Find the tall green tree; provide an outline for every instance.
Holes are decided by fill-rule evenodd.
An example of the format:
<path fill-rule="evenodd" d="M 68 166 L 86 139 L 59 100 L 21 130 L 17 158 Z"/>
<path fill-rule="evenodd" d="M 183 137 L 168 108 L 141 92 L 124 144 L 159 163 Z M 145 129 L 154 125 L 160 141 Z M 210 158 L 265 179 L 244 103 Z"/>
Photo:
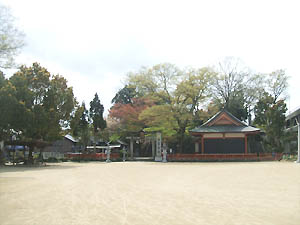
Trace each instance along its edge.
<path fill-rule="evenodd" d="M 14 91 L 13 96 L 15 100 L 15 104 L 13 104 L 13 118 L 11 125 L 12 129 L 20 134 L 23 140 L 40 141 L 51 141 L 56 140 L 61 137 L 63 128 L 68 126 L 73 109 L 76 101 L 74 97 L 72 88 L 67 86 L 67 80 L 58 75 L 54 76 L 49 73 L 46 68 L 41 67 L 38 63 L 33 63 L 32 67 L 21 66 L 19 70 L 9 79 L 9 84 L 11 84 Z M 33 152 L 31 148 L 30 153 Z M 29 154 L 31 158 L 33 156 Z"/>
<path fill-rule="evenodd" d="M 12 15 L 9 8 L 1 4 L 0 5 L 0 68 L 10 68 L 14 66 L 15 65 L 14 61 L 14 57 L 18 54 L 20 50 L 24 45 L 24 34 L 15 24 L 15 19 Z"/>
<path fill-rule="evenodd" d="M 285 124 L 285 114 L 287 110 L 286 105 L 283 100 L 275 101 L 274 97 L 267 93 L 264 93 L 264 95 L 257 104 L 255 108 L 255 115 L 254 124 L 259 127 L 265 131 L 264 145 L 266 151 L 278 152 L 282 152 L 284 149 L 284 138 L 285 134 L 284 130 Z"/>
<path fill-rule="evenodd" d="M 111 103 L 116 104 L 118 103 L 123 104 L 127 104 L 132 103 L 134 97 L 138 97 L 136 95 L 135 88 L 127 85 L 126 85 L 121 89 L 120 89 L 112 100 Z"/>
<path fill-rule="evenodd" d="M 90 106 L 89 115 L 93 125 L 94 146 L 94 152 L 96 149 L 96 142 L 98 139 L 98 135 L 101 129 L 103 131 L 104 128 L 106 128 L 106 122 L 103 117 L 104 110 L 104 106 L 101 103 L 97 93 L 96 93 L 93 100 L 90 102 Z"/>
<path fill-rule="evenodd" d="M 28 113 L 21 117 L 24 125 L 20 130 L 25 138 L 40 139 L 46 141 L 53 141 L 59 137 L 63 127 L 67 127 L 69 122 L 71 113 L 74 109 L 75 101 L 72 88 L 67 86 L 67 82 L 66 79 L 58 75 L 51 75 L 46 68 L 41 67 L 38 63 L 33 63 L 32 67 L 21 66 L 18 72 L 15 73 L 9 80 L 15 88 L 16 90 L 15 96 L 19 104 L 24 105 Z"/>
<path fill-rule="evenodd" d="M 16 100 L 15 95 L 16 91 L 14 86 L 6 79 L 5 80 L 4 74 L 0 72 L 0 125 L 0 142 L 6 140 L 11 136 L 11 132 L 14 127 L 13 126 L 18 118 L 14 118 L 14 116 L 19 116 L 19 117 L 23 114 L 17 115 L 17 111 L 22 113 L 25 113 L 25 109 L 24 106 L 21 110 L 22 105 L 18 103 L 17 98 Z M 21 106 L 17 110 L 16 109 L 17 106 Z"/>
<path fill-rule="evenodd" d="M 80 117 L 79 123 L 79 127 L 80 139 L 81 142 L 84 146 L 84 150 L 88 144 L 89 140 L 90 140 L 89 123 L 89 115 L 88 111 L 85 106 L 85 105 L 84 101 L 81 106 L 82 108 L 82 113 Z"/>
<path fill-rule="evenodd" d="M 70 124 L 71 131 L 72 135 L 79 139 L 80 143 L 83 145 L 83 149 L 85 149 L 90 139 L 90 133 L 89 114 L 84 102 L 83 101 L 81 105 L 77 105 L 73 113 Z"/>
<path fill-rule="evenodd" d="M 89 113 L 91 121 L 92 121 L 94 132 L 98 132 L 100 130 L 98 129 L 102 129 L 106 128 L 106 122 L 103 117 L 104 110 L 104 106 L 101 103 L 97 93 L 96 93 L 93 100 L 90 103 L 90 109 Z"/>

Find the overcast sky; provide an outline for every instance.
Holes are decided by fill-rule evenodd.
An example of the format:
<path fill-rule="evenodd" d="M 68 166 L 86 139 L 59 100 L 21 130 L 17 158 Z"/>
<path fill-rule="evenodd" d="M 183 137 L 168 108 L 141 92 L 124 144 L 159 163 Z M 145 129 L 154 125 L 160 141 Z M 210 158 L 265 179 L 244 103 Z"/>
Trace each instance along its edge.
<path fill-rule="evenodd" d="M 26 35 L 26 46 L 16 61 L 29 66 L 34 62 L 38 62 L 52 73 L 63 75 L 74 89 L 74 93 L 78 100 L 90 103 L 96 91 L 105 107 L 106 113 L 110 106 L 110 101 L 118 90 L 123 87 L 122 81 L 129 71 L 136 71 L 142 66 L 150 66 L 160 63 L 168 62 L 173 63 L 180 67 L 190 66 L 201 67 L 215 64 L 227 55 L 241 58 L 246 65 L 256 72 L 268 73 L 278 69 L 285 69 L 290 78 L 288 108 L 292 110 L 300 106 L 300 60 L 300 2 L 285 0 L 280 1 L 254 0 L 249 1 L 237 0 L 178 1 L 172 0 L 147 1 L 119 0 L 96 1 L 88 0 L 81 1 L 53 0 L 0 0 L 5 5 L 10 7 L 14 16 L 18 18 L 18 23 Z"/>

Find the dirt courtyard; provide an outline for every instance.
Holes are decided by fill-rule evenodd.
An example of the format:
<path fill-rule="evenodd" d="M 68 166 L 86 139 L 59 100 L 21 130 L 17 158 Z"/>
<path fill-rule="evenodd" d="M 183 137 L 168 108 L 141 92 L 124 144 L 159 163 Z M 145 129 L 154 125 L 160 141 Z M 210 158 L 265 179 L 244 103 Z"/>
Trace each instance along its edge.
<path fill-rule="evenodd" d="M 121 224 L 136 225 L 186 225 L 190 224 L 241 225 L 279 225 L 300 224 L 300 164 L 285 162 L 212 163 L 166 163 L 144 162 L 121 162 L 107 163 L 101 162 L 79 163 L 65 162 L 67 163 L 54 164 L 41 168 L 0 168 L 0 225 L 83 225 L 102 224 L 117 225 Z"/>

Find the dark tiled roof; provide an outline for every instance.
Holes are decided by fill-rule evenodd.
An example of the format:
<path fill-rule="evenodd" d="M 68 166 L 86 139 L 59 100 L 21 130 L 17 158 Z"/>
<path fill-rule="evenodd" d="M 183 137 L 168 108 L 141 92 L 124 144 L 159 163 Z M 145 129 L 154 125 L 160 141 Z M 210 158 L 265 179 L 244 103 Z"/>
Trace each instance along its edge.
<path fill-rule="evenodd" d="M 202 126 L 190 130 L 190 132 L 205 133 L 220 133 L 229 132 L 233 133 L 250 132 L 255 132 L 260 130 L 260 129 L 249 126 L 233 126 L 229 125 L 219 126 L 221 125 L 215 126 L 206 126 L 202 125 Z"/>
<path fill-rule="evenodd" d="M 260 131 L 260 129 L 249 126 L 245 123 L 241 121 L 226 110 L 224 108 L 223 110 L 219 112 L 210 119 L 205 123 L 202 125 L 191 130 L 189 131 L 192 133 L 239 133 L 256 132 Z M 213 123 L 213 121 L 217 119 L 222 113 L 226 113 L 232 120 L 236 121 L 238 125 L 208 125 Z"/>

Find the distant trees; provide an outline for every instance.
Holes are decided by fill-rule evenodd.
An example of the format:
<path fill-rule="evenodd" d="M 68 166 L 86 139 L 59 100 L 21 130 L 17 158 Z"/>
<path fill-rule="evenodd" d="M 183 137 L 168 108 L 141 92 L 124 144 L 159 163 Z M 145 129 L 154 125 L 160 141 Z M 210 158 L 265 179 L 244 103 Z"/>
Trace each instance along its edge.
<path fill-rule="evenodd" d="M 0 5 L 0 68 L 10 68 L 14 66 L 15 65 L 14 61 L 14 57 L 18 54 L 20 49 L 24 46 L 24 33 L 17 28 L 15 24 L 15 20 L 13 16 L 12 16 L 9 8 L 1 4 Z"/>
<path fill-rule="evenodd" d="M 134 88 L 137 97 L 134 103 L 124 104 L 116 104 L 111 108 L 110 117 L 120 118 L 118 115 L 126 108 L 129 110 L 137 108 L 135 102 L 140 102 L 143 98 L 152 103 L 139 108 L 138 113 L 130 120 L 126 119 L 127 128 L 134 124 L 139 124 L 137 131 L 145 130 L 149 132 L 156 131 L 161 131 L 165 138 L 175 136 L 179 139 L 180 150 L 183 150 L 183 141 L 185 137 L 187 129 L 196 113 L 199 108 L 200 104 L 208 98 L 209 94 L 210 80 L 214 73 L 209 68 L 197 69 L 189 68 L 185 70 L 181 70 L 173 64 L 157 64 L 150 68 L 143 68 L 136 73 L 128 73 L 127 87 Z M 133 115 L 133 113 L 122 113 L 126 115 Z M 129 121 L 135 121 L 133 124 Z"/>
<path fill-rule="evenodd" d="M 149 68 L 143 67 L 139 71 L 128 73 L 124 87 L 118 91 L 112 101 L 113 105 L 110 110 L 107 123 L 103 116 L 104 108 L 96 92 L 88 110 L 84 102 L 80 106 L 74 97 L 72 88 L 67 86 L 67 80 L 59 75 L 53 75 L 45 68 L 36 63 L 29 67 L 21 66 L 17 72 L 7 80 L 0 70 L 0 140 L 6 140 L 14 134 L 18 136 L 20 140 L 33 141 L 54 141 L 69 130 L 74 136 L 79 138 L 85 147 L 93 134 L 95 143 L 102 136 L 108 140 L 110 135 L 121 137 L 137 135 L 142 131 L 149 133 L 158 131 L 162 132 L 164 141 L 171 143 L 176 147 L 177 152 L 182 152 L 185 147 L 185 143 L 191 143 L 188 130 L 200 125 L 222 108 L 225 108 L 237 117 L 251 124 L 255 115 L 254 124 L 266 132 L 265 147 L 273 151 L 282 151 L 283 147 L 282 139 L 286 108 L 284 100 L 288 77 L 282 69 L 269 74 L 252 74 L 250 70 L 240 69 L 235 61 L 226 61 L 219 64 L 219 69 L 209 67 L 197 68 L 190 67 L 182 69 L 168 63 L 155 65 Z M 110 129 L 105 129 L 108 123 Z"/>
<path fill-rule="evenodd" d="M 199 69 L 195 68 L 189 68 L 181 69 L 172 64 L 167 63 L 163 64 L 159 64 L 149 68 L 143 67 L 138 71 L 128 73 L 125 86 L 116 95 L 112 101 L 113 105 L 110 110 L 109 117 L 115 119 L 114 128 L 117 121 L 122 129 L 132 132 L 153 132 L 158 131 L 162 132 L 165 140 L 176 141 L 179 153 L 183 150 L 185 139 L 189 138 L 188 129 L 200 125 L 222 108 L 225 108 L 238 118 L 244 121 L 248 120 L 249 124 L 252 124 L 254 116 L 260 117 L 259 108 L 272 111 L 276 108 L 279 114 L 283 116 L 276 126 L 283 128 L 284 114 L 284 99 L 280 98 L 287 86 L 287 77 L 282 69 L 269 74 L 252 73 L 250 69 L 244 68 L 239 61 L 233 58 L 227 58 L 215 68 L 204 67 Z M 265 94 L 272 96 L 274 103 L 279 106 L 271 109 L 269 105 L 262 104 L 266 99 Z M 263 119 L 258 123 L 258 118 L 254 123 L 263 129 L 267 127 Z M 268 118 L 274 115 L 265 114 Z M 272 124 L 278 123 L 274 119 Z"/>
<path fill-rule="evenodd" d="M 23 143 L 32 143 L 28 158 L 32 158 L 32 151 L 35 143 L 50 143 L 62 137 L 68 130 L 75 136 L 79 138 L 84 147 L 89 143 L 92 131 L 95 137 L 98 132 L 106 127 L 106 122 L 103 117 L 104 109 L 96 92 L 94 99 L 90 103 L 90 110 L 87 109 L 84 103 L 78 105 L 73 93 L 73 89 L 67 85 L 67 80 L 63 77 L 59 75 L 53 75 L 45 68 L 38 63 L 33 63 L 31 67 L 21 66 L 17 72 L 8 79 L 4 78 L 4 73 L 0 72 L 0 141 L 6 141 L 11 140 L 12 135 L 17 136 L 18 141 L 23 141 Z"/>
<path fill-rule="evenodd" d="M 84 102 L 80 105 L 76 105 L 71 117 L 70 126 L 70 131 L 72 135 L 78 138 L 80 142 L 85 148 L 88 144 L 90 142 L 90 138 L 93 137 L 94 141 L 94 145 L 96 145 L 96 141 L 98 141 L 100 134 L 106 127 L 106 120 L 104 120 L 103 115 L 104 111 L 104 107 L 101 103 L 97 93 L 96 93 L 93 100 L 90 103 L 90 109 L 88 110 Z"/>

